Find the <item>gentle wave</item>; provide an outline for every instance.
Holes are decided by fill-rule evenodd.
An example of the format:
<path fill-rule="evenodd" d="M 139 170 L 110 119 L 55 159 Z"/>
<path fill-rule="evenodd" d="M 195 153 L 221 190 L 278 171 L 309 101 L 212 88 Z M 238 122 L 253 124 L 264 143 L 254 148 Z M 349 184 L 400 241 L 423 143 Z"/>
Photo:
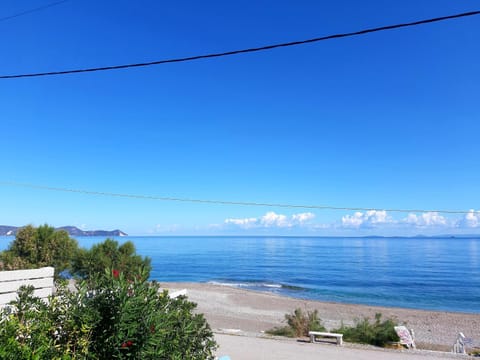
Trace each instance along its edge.
<path fill-rule="evenodd" d="M 360 238 L 268 237 L 124 237 L 115 239 L 120 242 L 133 241 L 140 255 L 150 257 L 152 261 L 151 279 L 161 282 L 186 282 L 211 283 L 279 294 L 303 299 L 433 310 L 480 313 L 480 278 L 478 270 L 480 266 L 480 238 Z M 99 238 L 77 238 L 81 246 L 88 247 L 105 239 Z M 6 248 L 11 239 L 0 239 L 0 247 Z"/>
<path fill-rule="evenodd" d="M 209 284 L 221 286 L 233 287 L 238 288 L 255 288 L 278 289 L 283 289 L 297 291 L 303 291 L 307 289 L 299 286 L 286 284 L 254 281 L 235 282 L 226 280 L 227 281 L 220 281 L 212 280 L 207 282 Z"/>

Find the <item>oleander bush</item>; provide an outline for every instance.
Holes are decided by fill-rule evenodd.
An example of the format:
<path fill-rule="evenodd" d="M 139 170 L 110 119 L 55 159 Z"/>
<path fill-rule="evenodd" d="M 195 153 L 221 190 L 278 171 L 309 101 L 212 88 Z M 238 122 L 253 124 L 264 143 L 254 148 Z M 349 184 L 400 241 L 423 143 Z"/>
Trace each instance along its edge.
<path fill-rule="evenodd" d="M 57 359 L 61 360 L 80 359 L 147 359 L 212 359 L 216 346 L 211 329 L 202 314 L 193 313 L 196 305 L 185 298 L 169 299 L 167 292 L 159 292 L 159 284 L 147 281 L 148 270 L 142 269 L 131 275 L 126 274 L 116 269 L 110 269 L 78 283 L 76 292 L 69 291 L 65 285 L 61 285 L 54 296 L 50 297 L 48 304 L 32 296 L 32 288 L 22 288 L 19 293 L 19 299 L 11 304 L 14 310 L 3 309 L 0 314 L 0 359 L 12 360 Z"/>
<path fill-rule="evenodd" d="M 76 241 L 70 238 L 65 231 L 58 231 L 47 225 L 36 228 L 27 226 L 19 230 L 16 237 L 7 250 L 0 253 L 0 270 L 10 270 L 53 266 L 58 284 L 55 295 L 46 303 L 33 296 L 33 288 L 20 288 L 18 300 L 13 301 L 10 308 L 0 309 L 0 360 L 31 360 L 56 359 L 60 360 L 81 359 L 89 360 L 118 359 L 212 359 L 216 344 L 211 330 L 203 315 L 194 313 L 196 305 L 185 298 L 169 299 L 167 292 L 159 292 L 159 284 L 148 281 L 151 268 L 150 259 L 137 255 L 133 243 L 129 242 L 119 245 L 117 241 L 108 239 L 87 249 L 80 249 Z M 61 278 L 66 273 L 77 277 L 76 291 L 70 291 Z"/>
<path fill-rule="evenodd" d="M 291 337 L 299 337 L 308 336 L 308 331 L 326 331 L 326 330 L 318 316 L 318 311 L 316 310 L 303 312 L 301 308 L 296 308 L 293 313 L 289 314 L 285 314 L 285 320 L 288 325 L 281 327 L 276 327 L 265 332 L 271 335 Z"/>
<path fill-rule="evenodd" d="M 394 342 L 398 342 L 399 338 L 394 329 L 397 324 L 395 320 L 391 319 L 382 320 L 382 313 L 377 313 L 372 324 L 368 318 L 359 319 L 355 320 L 355 326 L 345 326 L 343 323 L 340 328 L 333 330 L 333 332 L 342 333 L 344 340 L 351 342 L 368 344 L 383 347 L 389 343 Z"/>
<path fill-rule="evenodd" d="M 106 239 L 104 242 L 93 245 L 90 249 L 79 249 L 72 261 L 72 274 L 84 278 L 88 278 L 97 274 L 102 274 L 108 268 L 112 268 L 116 269 L 127 276 L 131 277 L 136 270 L 141 267 L 147 271 L 146 275 L 148 278 L 151 268 L 151 260 L 147 257 L 143 257 L 137 254 L 134 244 L 129 240 L 121 245 L 116 241 L 111 239 Z"/>
<path fill-rule="evenodd" d="M 60 359 L 64 360 L 75 359 L 87 359 L 91 337 L 92 312 L 82 306 L 81 299 L 85 294 L 81 291 L 74 293 L 67 290 L 64 283 L 58 287 L 57 295 L 47 303 L 38 298 L 33 296 L 33 287 L 21 287 L 18 293 L 18 299 L 12 302 L 10 307 L 2 309 L 0 313 L 0 359 L 13 360 Z"/>
<path fill-rule="evenodd" d="M 95 284 L 90 290 L 91 296 L 86 299 L 85 306 L 96 312 L 96 320 L 93 326 L 92 336 L 95 341 L 91 343 L 90 351 L 102 359 L 110 358 L 115 359 L 212 359 L 216 345 L 213 339 L 213 334 L 203 315 L 193 313 L 196 305 L 183 297 L 176 299 L 169 299 L 167 291 L 159 293 L 159 285 L 155 282 L 148 282 L 146 269 L 131 277 L 115 269 L 97 276 L 88 284 Z"/>

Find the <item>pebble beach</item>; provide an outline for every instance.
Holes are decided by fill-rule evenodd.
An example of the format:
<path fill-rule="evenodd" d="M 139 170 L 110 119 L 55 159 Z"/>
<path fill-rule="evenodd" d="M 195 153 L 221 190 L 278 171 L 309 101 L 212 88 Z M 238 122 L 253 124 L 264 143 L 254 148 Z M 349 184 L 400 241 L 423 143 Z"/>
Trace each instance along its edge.
<path fill-rule="evenodd" d="M 383 317 L 396 319 L 401 323 L 414 330 L 416 342 L 418 349 L 449 352 L 459 332 L 463 332 L 467 337 L 472 338 L 477 346 L 480 339 L 480 314 L 473 314 L 450 312 L 444 312 L 408 309 L 314 301 L 291 298 L 268 293 L 259 292 L 231 287 L 204 283 L 162 283 L 163 287 L 172 291 L 183 289 L 187 289 L 189 299 L 198 305 L 197 311 L 203 313 L 214 331 L 219 333 L 252 336 L 262 336 L 265 330 L 284 325 L 284 314 L 292 312 L 296 307 L 308 310 L 318 310 L 321 319 L 326 328 L 330 330 L 339 326 L 342 321 L 346 324 L 353 324 L 354 319 L 366 317 L 373 318 L 376 313 L 382 313 Z"/>

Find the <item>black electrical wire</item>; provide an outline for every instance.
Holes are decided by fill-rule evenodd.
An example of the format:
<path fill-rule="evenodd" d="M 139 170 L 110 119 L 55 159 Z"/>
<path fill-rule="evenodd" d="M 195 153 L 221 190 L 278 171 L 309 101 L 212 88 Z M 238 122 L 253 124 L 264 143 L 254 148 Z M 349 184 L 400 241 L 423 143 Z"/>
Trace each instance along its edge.
<path fill-rule="evenodd" d="M 148 62 L 117 65 L 101 67 L 78 69 L 58 71 L 29 73 L 9 75 L 0 75 L 0 79 L 7 79 L 33 77 L 50 76 L 103 71 L 142 67 L 171 63 L 193 61 L 202 59 L 215 58 L 234 55 L 270 50 L 278 48 L 294 46 L 328 40 L 363 35 L 370 33 L 408 27 L 454 19 L 472 16 L 480 14 L 480 11 L 472 11 L 463 13 L 411 22 L 366 29 L 353 32 L 343 33 L 296 41 L 269 45 L 257 47 L 230 51 L 219 53 L 206 54 L 180 58 L 167 59 Z"/>
<path fill-rule="evenodd" d="M 408 213 L 427 213 L 462 214 L 466 214 L 471 213 L 471 210 L 436 210 L 414 209 L 399 209 L 377 208 L 353 207 L 340 207 L 325 205 L 305 205 L 295 204 L 273 203 L 250 202 L 219 200 L 184 198 L 161 196 L 105 192 L 77 189 L 30 184 L 4 181 L 0 181 L 0 186 L 9 186 L 22 187 L 34 189 L 61 192 L 75 193 L 87 195 L 106 196 L 110 197 L 129 198 L 146 200 L 169 201 L 177 202 L 198 203 L 221 205 L 229 205 L 250 206 L 284 208 L 300 208 L 305 209 L 328 210 L 366 211 L 382 211 Z"/>
<path fill-rule="evenodd" d="M 62 1 L 58 1 L 54 2 L 38 7 L 23 11 L 15 14 L 0 18 L 0 22 L 8 20 L 39 11 L 52 7 L 59 5 L 68 1 L 70 0 L 60 0 Z"/>

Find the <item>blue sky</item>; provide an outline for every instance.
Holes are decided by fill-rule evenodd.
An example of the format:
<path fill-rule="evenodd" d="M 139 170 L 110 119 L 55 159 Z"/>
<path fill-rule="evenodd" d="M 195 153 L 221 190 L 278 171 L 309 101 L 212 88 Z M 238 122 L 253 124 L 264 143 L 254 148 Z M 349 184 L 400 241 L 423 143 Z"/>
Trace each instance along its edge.
<path fill-rule="evenodd" d="M 194 62 L 98 73 L 0 81 L 0 180 L 99 191 L 193 198 L 360 207 L 476 210 L 466 215 L 419 214 L 378 212 L 319 211 L 177 203 L 68 194 L 0 185 L 0 224 L 18 225 L 48 223 L 57 226 L 69 224 L 90 229 L 121 229 L 131 234 L 166 234 L 394 235 L 480 232 L 480 142 L 480 67 L 479 16 L 428 25 L 253 54 Z M 1 74 L 57 70 L 147 61 L 258 46 L 474 10 L 472 1 L 351 1 L 319 2 L 256 1 L 252 2 L 198 1 L 69 1 L 57 6 L 0 23 L 2 35 Z M 44 4 L 44 0 L 1 1 L 0 18 Z"/>

